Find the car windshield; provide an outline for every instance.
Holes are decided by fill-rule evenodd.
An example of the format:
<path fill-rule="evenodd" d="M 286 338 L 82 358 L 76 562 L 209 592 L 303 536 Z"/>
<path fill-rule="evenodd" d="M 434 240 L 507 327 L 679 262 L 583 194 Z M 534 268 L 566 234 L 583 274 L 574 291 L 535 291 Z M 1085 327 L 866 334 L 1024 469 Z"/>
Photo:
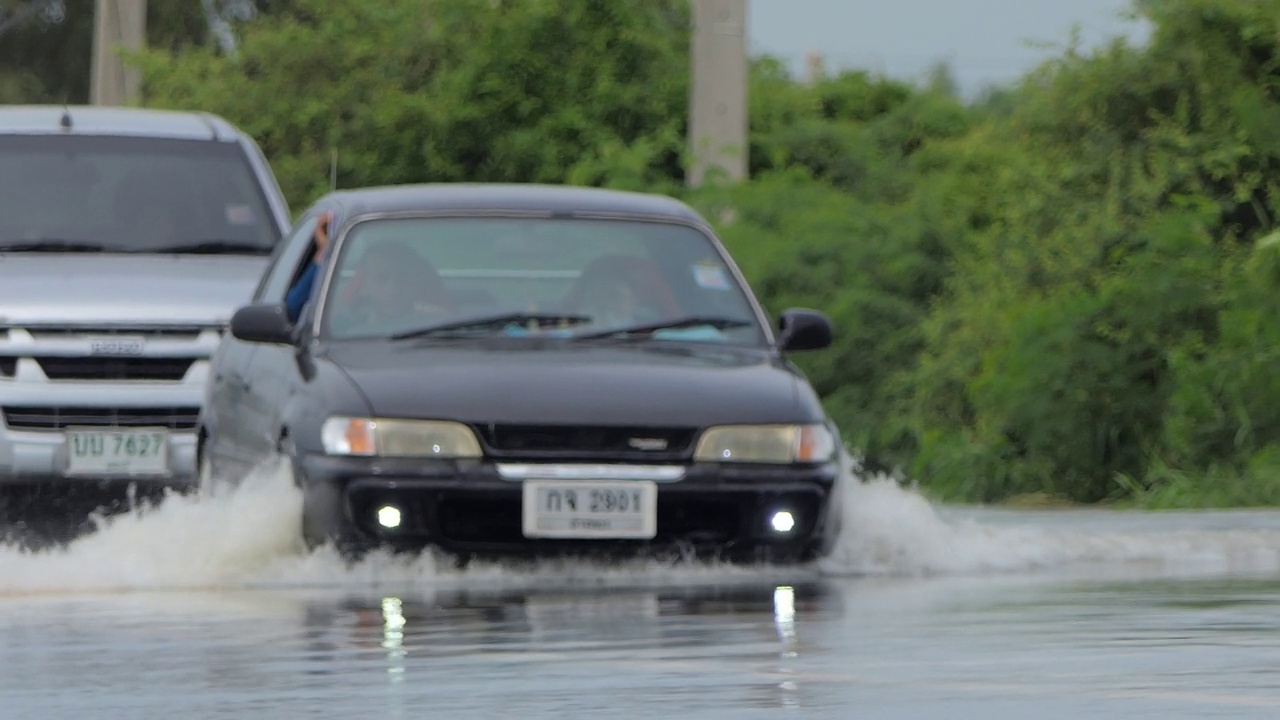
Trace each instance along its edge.
<path fill-rule="evenodd" d="M 280 237 L 249 162 L 237 145 L 224 142 L 131 137 L 72 136 L 0 136 L 0 250 L 100 252 L 152 252 L 268 254 Z"/>
<path fill-rule="evenodd" d="M 759 344 L 765 340 L 751 303 L 709 236 L 694 228 L 675 223 L 620 220 L 483 217 L 379 218 L 356 223 L 337 254 L 320 318 L 323 333 L 330 339 L 382 338 L 408 341 L 413 338 L 518 336 L 578 338 L 584 342 L 674 340 Z"/>

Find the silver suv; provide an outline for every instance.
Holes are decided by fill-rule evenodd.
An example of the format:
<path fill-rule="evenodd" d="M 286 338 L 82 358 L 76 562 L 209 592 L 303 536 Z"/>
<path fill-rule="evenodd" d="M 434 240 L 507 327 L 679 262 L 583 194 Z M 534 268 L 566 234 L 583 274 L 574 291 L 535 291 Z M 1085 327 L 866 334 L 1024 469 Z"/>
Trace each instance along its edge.
<path fill-rule="evenodd" d="M 208 114 L 102 107 L 0 106 L 0 442 L 0 484 L 91 481 L 191 489 L 196 477 L 196 428 L 210 357 L 234 309 L 246 302 L 291 219 L 287 203 L 265 158 L 252 140 L 223 119 Z"/>

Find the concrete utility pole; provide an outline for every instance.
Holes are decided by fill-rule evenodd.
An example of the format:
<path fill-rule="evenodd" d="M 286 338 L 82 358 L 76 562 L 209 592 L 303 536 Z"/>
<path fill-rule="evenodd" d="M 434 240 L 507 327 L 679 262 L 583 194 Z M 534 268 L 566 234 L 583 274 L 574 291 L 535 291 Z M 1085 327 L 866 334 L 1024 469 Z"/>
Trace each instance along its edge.
<path fill-rule="evenodd" d="M 747 0 L 694 0 L 694 29 L 691 48 L 692 64 L 689 128 L 688 132 L 692 162 L 685 179 L 689 186 L 701 185 L 712 168 L 722 169 L 730 181 L 739 181 L 747 176 L 747 131 Z"/>
<path fill-rule="evenodd" d="M 95 0 L 95 20 L 91 77 L 90 101 L 93 105 L 124 106 L 140 98 L 141 78 L 138 70 L 126 67 L 124 61 L 117 54 L 119 48 L 139 50 L 145 42 L 146 20 L 146 0 Z"/>

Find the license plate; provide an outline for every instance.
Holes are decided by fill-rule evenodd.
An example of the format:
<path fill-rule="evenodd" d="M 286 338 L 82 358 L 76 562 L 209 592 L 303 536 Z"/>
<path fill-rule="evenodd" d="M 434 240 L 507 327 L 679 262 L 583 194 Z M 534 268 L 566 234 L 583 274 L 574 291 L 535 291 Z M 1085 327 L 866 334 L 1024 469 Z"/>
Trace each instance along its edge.
<path fill-rule="evenodd" d="M 128 337 L 105 337 L 103 338 L 91 338 L 90 343 L 90 354 L 96 356 L 131 356 L 143 354 L 145 342 L 142 338 Z"/>
<path fill-rule="evenodd" d="M 526 537 L 573 539 L 646 539 L 655 537 L 657 486 L 653 481 L 563 481 L 531 480 L 523 483 L 523 532 Z"/>
<path fill-rule="evenodd" d="M 168 475 L 168 432 L 162 429 L 131 429 L 127 430 L 70 430 L 66 432 L 67 475 Z"/>

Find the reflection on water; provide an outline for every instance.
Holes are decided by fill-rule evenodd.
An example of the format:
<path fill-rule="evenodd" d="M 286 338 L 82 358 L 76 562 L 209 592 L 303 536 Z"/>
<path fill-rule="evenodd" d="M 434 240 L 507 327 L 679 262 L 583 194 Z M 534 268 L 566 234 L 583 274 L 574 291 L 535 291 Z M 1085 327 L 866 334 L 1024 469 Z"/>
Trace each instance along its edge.
<path fill-rule="evenodd" d="M 735 638 L 759 648 L 768 645 L 783 658 L 795 656 L 800 645 L 795 624 L 798 611 L 836 613 L 829 585 L 815 583 L 795 586 L 692 587 L 637 591 L 617 590 L 589 594 L 521 591 L 496 592 L 438 591 L 423 595 L 370 595 L 304 603 L 302 626 L 312 657 L 321 663 L 339 664 L 348 651 L 382 648 L 400 661 L 409 653 L 417 657 L 461 657 L 479 653 L 509 653 L 514 650 L 541 655 L 589 650 L 631 660 L 676 651 L 691 658 L 724 641 L 728 629 Z"/>
<path fill-rule="evenodd" d="M 0 717 L 493 717 L 517 713 L 526 718 L 603 717 L 905 717 L 1066 718 L 1138 715 L 1280 717 L 1280 683 L 1272 672 L 1280 662 L 1280 579 L 1071 580 L 1007 577 L 918 579 L 902 578 L 580 590 L 563 589 L 483 590 L 386 587 L 377 590 L 194 592 L 15 598 L 0 603 Z"/>
<path fill-rule="evenodd" d="M 0 618 L 0 685 L 7 709 L 48 718 L 101 712 L 106 717 L 155 711 L 157 716 L 194 706 L 270 709 L 273 718 L 333 710 L 380 717 L 487 715 L 518 706 L 525 717 L 635 716 L 677 717 L 715 709 L 800 708 L 806 704 L 791 664 L 804 653 L 803 618 L 839 618 L 837 598 L 823 585 L 609 591 L 597 594 L 553 593 L 404 592 L 325 597 L 277 592 L 234 595 L 104 596 L 77 602 L 45 599 L 7 602 Z"/>
<path fill-rule="evenodd" d="M 795 621 L 795 589 L 789 586 L 775 587 L 773 604 L 775 624 L 781 646 L 779 653 L 780 659 L 778 671 L 784 678 L 795 673 L 791 661 L 798 657 Z M 785 708 L 799 708 L 799 699 L 794 695 L 798 690 L 798 683 L 792 679 L 783 679 L 778 684 L 781 703 Z"/>

